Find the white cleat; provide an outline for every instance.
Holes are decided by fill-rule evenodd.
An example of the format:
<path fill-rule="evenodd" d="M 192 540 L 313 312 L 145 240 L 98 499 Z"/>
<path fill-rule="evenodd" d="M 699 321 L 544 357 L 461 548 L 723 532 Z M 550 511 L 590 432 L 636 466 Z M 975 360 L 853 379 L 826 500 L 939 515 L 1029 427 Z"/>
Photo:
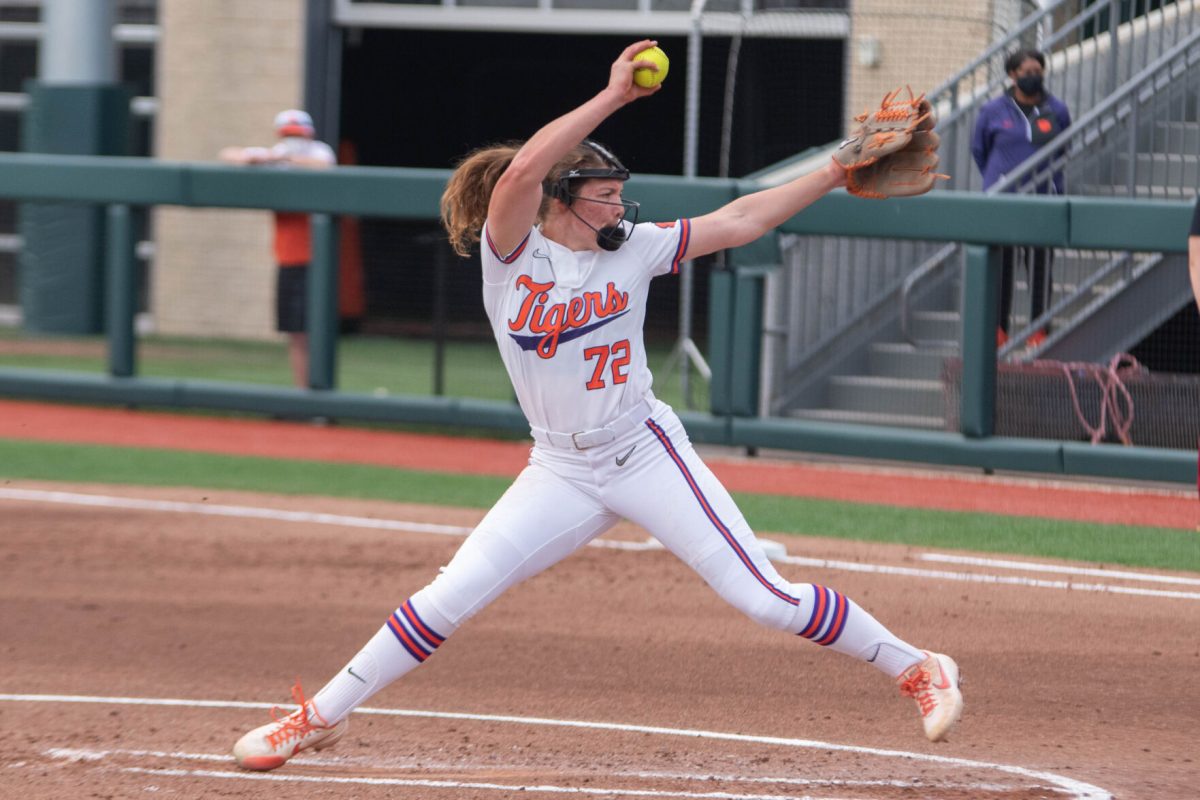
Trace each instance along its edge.
<path fill-rule="evenodd" d="M 945 655 L 925 652 L 925 660 L 912 666 L 897 678 L 901 694 L 916 700 L 927 738 L 932 742 L 945 741 L 948 734 L 961 716 L 964 704 L 960 687 L 961 681 L 958 667 L 954 660 Z"/>
<path fill-rule="evenodd" d="M 240 768 L 257 771 L 268 771 L 280 767 L 291 757 L 304 750 L 319 750 L 335 745 L 342 737 L 348 728 L 348 719 L 330 726 L 318 713 L 310 702 L 305 701 L 299 683 L 292 689 L 293 697 L 301 706 L 297 712 L 281 717 L 277 709 L 272 712 L 275 721 L 255 729 L 241 737 L 233 748 L 233 755 Z"/>

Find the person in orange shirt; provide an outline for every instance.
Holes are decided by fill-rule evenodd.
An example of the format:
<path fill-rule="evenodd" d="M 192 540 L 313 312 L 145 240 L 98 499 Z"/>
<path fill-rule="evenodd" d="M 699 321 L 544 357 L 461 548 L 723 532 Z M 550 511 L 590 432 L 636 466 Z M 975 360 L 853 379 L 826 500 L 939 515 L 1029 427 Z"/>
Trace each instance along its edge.
<path fill-rule="evenodd" d="M 307 293 L 308 267 L 311 257 L 311 234 L 308 214 L 293 212 L 275 212 L 274 251 L 277 266 L 276 318 L 278 330 L 287 334 L 291 368 L 295 385 L 301 388 L 308 387 Z M 311 116 L 302 110 L 291 109 L 279 112 L 274 121 L 275 132 L 281 140 L 272 147 L 230 147 L 220 150 L 220 160 L 235 164 L 324 169 L 334 166 L 337 160 L 331 147 L 315 138 L 315 130 Z"/>

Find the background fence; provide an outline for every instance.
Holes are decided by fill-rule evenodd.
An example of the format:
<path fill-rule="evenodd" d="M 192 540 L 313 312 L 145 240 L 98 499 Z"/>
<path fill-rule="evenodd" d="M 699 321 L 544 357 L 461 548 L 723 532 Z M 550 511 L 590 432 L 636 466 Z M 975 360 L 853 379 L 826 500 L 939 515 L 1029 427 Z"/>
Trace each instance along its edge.
<path fill-rule="evenodd" d="M 107 206 L 105 371 L 17 366 L 14 343 L 0 360 L 0 393 L 15 396 L 491 428 L 523 433 L 526 424 L 498 373 L 487 381 L 487 393 L 431 395 L 415 386 L 380 393 L 371 367 L 354 377 L 354 387 L 339 387 L 335 213 L 428 221 L 434 216 L 447 173 L 435 170 L 356 168 L 316 172 L 257 172 L 207 165 L 110 158 L 0 155 L 0 195 L 29 202 L 71 202 Z M 962 373 L 957 432 L 858 426 L 758 416 L 765 280 L 780 257 L 772 237 L 730 253 L 730 269 L 712 271 L 708 355 L 714 373 L 709 412 L 684 415 L 694 440 L 752 447 L 771 447 L 983 467 L 1134 477 L 1189 482 L 1195 480 L 1195 453 L 1143 447 L 1095 447 L 1083 442 L 994 437 L 996 398 L 995 304 L 999 246 L 1019 241 L 1050 246 L 1183 251 L 1191 212 L 1191 203 L 936 193 L 903 201 L 875 203 L 835 192 L 783 226 L 781 233 L 967 242 L 968 257 L 963 276 Z M 310 295 L 311 390 L 181 374 L 191 368 L 181 359 L 167 377 L 143 375 L 140 363 L 154 364 L 168 355 L 167 342 L 158 353 L 138 336 L 134 326 L 133 207 L 162 205 L 275 209 L 314 212 L 314 290 Z M 629 194 L 668 217 L 699 215 L 757 187 L 750 182 L 642 176 L 630 183 Z M 449 354 L 467 372 L 482 369 L 486 348 Z"/>

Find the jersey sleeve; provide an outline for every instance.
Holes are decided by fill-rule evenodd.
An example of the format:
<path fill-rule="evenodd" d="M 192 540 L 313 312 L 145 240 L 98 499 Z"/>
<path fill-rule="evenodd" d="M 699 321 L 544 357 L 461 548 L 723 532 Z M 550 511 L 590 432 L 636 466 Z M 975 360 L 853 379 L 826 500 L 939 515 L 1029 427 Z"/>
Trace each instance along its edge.
<path fill-rule="evenodd" d="M 481 240 L 480 253 L 482 266 L 483 280 L 489 284 L 501 284 L 512 271 L 512 266 L 518 262 L 527 250 L 534 232 L 533 227 L 527 235 L 510 253 L 502 253 L 497 250 L 489 234 L 486 221 L 480 233 Z"/>
<path fill-rule="evenodd" d="M 651 275 L 677 274 L 681 264 L 686 258 L 691 235 L 691 219 L 683 218 L 671 222 L 639 223 L 625 245 L 639 252 Z"/>
<path fill-rule="evenodd" d="M 336 156 L 332 149 L 327 143 L 315 140 L 292 140 L 286 139 L 275 144 L 270 150 L 272 156 L 279 159 L 294 158 L 301 158 L 319 162 L 333 167 L 336 163 Z"/>
<path fill-rule="evenodd" d="M 331 166 L 336 165 L 337 160 L 336 155 L 331 146 L 324 142 L 317 141 L 313 143 L 318 146 L 313 148 L 312 156 L 319 159 Z"/>

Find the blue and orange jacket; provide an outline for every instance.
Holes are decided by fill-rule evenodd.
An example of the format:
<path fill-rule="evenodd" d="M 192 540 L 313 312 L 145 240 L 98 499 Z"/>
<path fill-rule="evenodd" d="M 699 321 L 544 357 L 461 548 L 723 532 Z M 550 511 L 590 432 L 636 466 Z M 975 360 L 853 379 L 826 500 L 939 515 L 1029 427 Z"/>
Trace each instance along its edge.
<path fill-rule="evenodd" d="M 1034 143 L 1033 125 L 1039 121 L 1036 115 L 1031 123 L 1009 92 L 987 103 L 980 109 L 973 134 L 971 151 L 983 177 L 983 185 L 985 190 L 1001 180 L 1008 172 L 1014 169 L 1040 149 L 1042 145 Z M 1041 115 L 1049 118 L 1043 123 L 1057 128 L 1056 134 L 1071 125 L 1070 115 L 1066 104 L 1049 93 L 1037 109 Z M 1064 190 L 1062 172 L 1055 172 L 1052 186 L 1044 182 L 1036 187 L 1038 193 L 1062 194 Z"/>

